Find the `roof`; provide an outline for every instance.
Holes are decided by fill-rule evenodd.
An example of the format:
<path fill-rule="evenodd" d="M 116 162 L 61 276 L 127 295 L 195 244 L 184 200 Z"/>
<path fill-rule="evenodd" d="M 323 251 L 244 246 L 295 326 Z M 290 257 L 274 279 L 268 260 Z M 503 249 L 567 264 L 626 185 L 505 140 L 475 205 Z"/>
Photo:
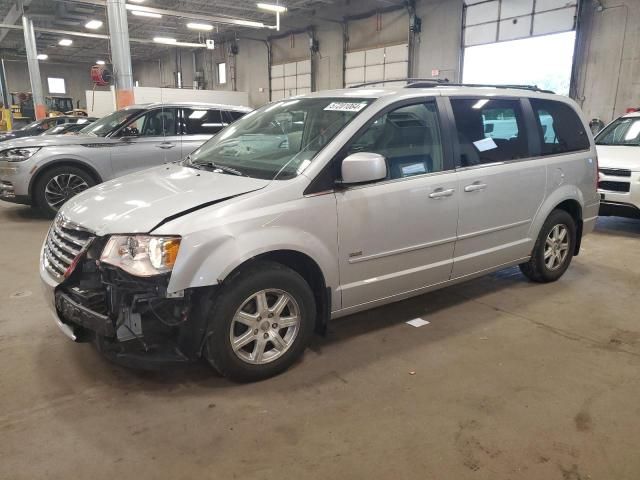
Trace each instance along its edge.
<path fill-rule="evenodd" d="M 224 104 L 200 102 L 152 102 L 152 103 L 129 105 L 126 109 L 146 109 L 162 107 L 191 107 L 210 108 L 214 108 L 242 112 L 249 112 L 253 110 L 252 108 L 243 106 Z"/>
<path fill-rule="evenodd" d="M 622 116 L 622 118 L 629 118 L 640 117 L 640 111 L 633 111 L 635 112 L 630 112 Z"/>

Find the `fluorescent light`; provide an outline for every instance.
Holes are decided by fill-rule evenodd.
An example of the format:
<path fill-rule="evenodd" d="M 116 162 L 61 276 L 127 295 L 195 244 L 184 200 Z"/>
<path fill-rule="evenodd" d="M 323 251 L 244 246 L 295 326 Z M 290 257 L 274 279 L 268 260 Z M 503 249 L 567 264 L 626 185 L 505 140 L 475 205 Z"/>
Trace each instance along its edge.
<path fill-rule="evenodd" d="M 209 24 L 197 23 L 187 23 L 187 27 L 190 29 L 204 31 L 211 31 L 213 30 L 213 26 Z"/>
<path fill-rule="evenodd" d="M 474 109 L 480 109 L 490 101 L 487 99 L 480 99 L 482 100 L 478 100 L 472 107 Z"/>
<path fill-rule="evenodd" d="M 207 111 L 205 110 L 194 110 L 189 116 L 190 119 L 200 119 L 204 117 L 207 113 Z"/>
<path fill-rule="evenodd" d="M 265 3 L 256 3 L 257 7 L 261 9 L 279 13 L 283 13 L 287 11 L 287 8 L 281 5 Z"/>
<path fill-rule="evenodd" d="M 68 46 L 72 45 L 73 41 L 70 39 L 62 39 L 57 43 L 61 46 Z"/>
<path fill-rule="evenodd" d="M 85 24 L 85 28 L 89 29 L 93 29 L 93 30 L 101 28 L 103 24 L 103 22 L 99 20 L 91 20 Z"/>
<path fill-rule="evenodd" d="M 150 12 L 141 10 L 138 10 L 132 9 L 131 12 L 133 15 L 152 18 L 161 18 L 162 16 L 163 15 L 154 12 Z"/>
<path fill-rule="evenodd" d="M 262 28 L 264 28 L 264 23 L 245 20 L 241 20 L 233 19 L 230 22 L 237 25 L 253 27 Z"/>
<path fill-rule="evenodd" d="M 48 59 L 48 55 L 46 54 L 38 54 L 37 57 L 38 60 L 46 60 Z"/>
<path fill-rule="evenodd" d="M 177 40 L 173 38 L 165 37 L 155 37 L 154 36 L 153 41 L 157 43 L 168 44 L 173 44 L 177 43 Z"/>
<path fill-rule="evenodd" d="M 144 2 L 146 0 L 128 0 L 132 3 L 137 3 L 139 4 Z"/>
<path fill-rule="evenodd" d="M 96 63 L 98 65 L 105 65 L 105 61 L 103 60 L 97 60 Z"/>

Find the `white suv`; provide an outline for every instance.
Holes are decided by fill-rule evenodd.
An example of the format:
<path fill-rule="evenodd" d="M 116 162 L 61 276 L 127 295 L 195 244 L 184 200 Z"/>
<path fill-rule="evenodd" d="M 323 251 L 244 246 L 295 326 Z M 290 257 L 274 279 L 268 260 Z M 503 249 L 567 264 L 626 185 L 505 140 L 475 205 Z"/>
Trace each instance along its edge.
<path fill-rule="evenodd" d="M 40 273 L 50 305 L 62 330 L 75 340 L 92 339 L 105 354 L 123 363 L 141 365 L 206 358 L 220 373 L 238 380 L 257 380 L 281 372 L 303 353 L 313 331 L 323 331 L 329 319 L 390 303 L 517 264 L 528 278 L 541 283 L 558 280 L 579 250 L 582 236 L 592 231 L 598 212 L 596 152 L 589 130 L 572 100 L 533 89 L 475 88 L 423 82 L 397 88 L 359 88 L 324 92 L 278 101 L 246 115 L 191 154 L 183 163 L 160 166 L 99 185 L 69 200 L 53 223 L 42 250 Z M 501 119 L 500 129 L 488 127 Z"/>
<path fill-rule="evenodd" d="M 600 216 L 621 216 L 640 219 L 640 112 L 633 112 L 617 119 L 602 130 L 596 137 L 596 143 L 599 159 L 599 173 L 600 177 L 599 190 L 601 197 Z"/>

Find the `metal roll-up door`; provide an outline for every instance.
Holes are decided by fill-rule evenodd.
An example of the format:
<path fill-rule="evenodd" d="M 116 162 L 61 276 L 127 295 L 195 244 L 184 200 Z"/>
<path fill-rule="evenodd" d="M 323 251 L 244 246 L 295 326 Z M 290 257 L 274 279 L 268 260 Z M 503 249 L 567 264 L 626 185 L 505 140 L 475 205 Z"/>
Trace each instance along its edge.
<path fill-rule="evenodd" d="M 381 47 L 347 52 L 345 60 L 345 87 L 367 82 L 391 82 L 407 78 L 408 74 L 408 45 L 404 43 L 402 44 L 392 45 Z"/>
<path fill-rule="evenodd" d="M 519 39 L 555 33 L 571 31 L 575 29 L 578 0 L 465 0 L 464 43 L 465 47 Z"/>
<path fill-rule="evenodd" d="M 292 96 L 306 94 L 311 92 L 312 82 L 311 60 L 302 60 L 271 66 L 271 100 L 274 101 Z"/>

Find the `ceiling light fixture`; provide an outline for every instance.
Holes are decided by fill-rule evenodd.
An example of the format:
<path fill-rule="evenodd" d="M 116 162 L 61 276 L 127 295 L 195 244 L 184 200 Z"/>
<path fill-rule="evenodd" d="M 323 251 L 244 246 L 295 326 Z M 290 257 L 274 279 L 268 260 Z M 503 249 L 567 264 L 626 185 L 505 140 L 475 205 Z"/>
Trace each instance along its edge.
<path fill-rule="evenodd" d="M 73 40 L 64 38 L 66 39 L 62 39 L 57 43 L 61 46 L 68 46 L 72 45 L 73 41 Z"/>
<path fill-rule="evenodd" d="M 161 18 L 162 16 L 163 15 L 153 12 L 144 11 L 142 10 L 130 9 L 132 14 L 138 16 L 153 18 Z"/>
<path fill-rule="evenodd" d="M 256 3 L 257 7 L 261 9 L 278 13 L 283 13 L 287 11 L 287 8 L 281 5 L 265 3 Z"/>
<path fill-rule="evenodd" d="M 99 20 L 91 20 L 85 24 L 85 28 L 94 30 L 97 29 L 101 28 L 103 24 L 103 22 Z"/>
<path fill-rule="evenodd" d="M 187 26 L 189 29 L 203 31 L 212 31 L 214 27 L 212 26 L 214 25 L 199 23 L 187 23 Z"/>
<path fill-rule="evenodd" d="M 154 37 L 153 40 L 155 43 L 168 44 L 176 44 L 177 42 L 178 41 L 174 38 L 164 37 Z"/>
<path fill-rule="evenodd" d="M 37 57 L 38 60 L 46 60 L 48 59 L 48 55 L 46 54 L 38 54 Z"/>
<path fill-rule="evenodd" d="M 128 0 L 132 3 L 135 3 L 139 4 L 144 2 L 146 0 Z"/>
<path fill-rule="evenodd" d="M 98 65 L 105 65 L 105 61 L 103 60 L 97 60 L 96 63 Z"/>
<path fill-rule="evenodd" d="M 229 22 L 237 25 L 253 27 L 262 28 L 264 28 L 264 24 L 265 23 L 252 21 L 244 20 L 233 19 Z"/>

